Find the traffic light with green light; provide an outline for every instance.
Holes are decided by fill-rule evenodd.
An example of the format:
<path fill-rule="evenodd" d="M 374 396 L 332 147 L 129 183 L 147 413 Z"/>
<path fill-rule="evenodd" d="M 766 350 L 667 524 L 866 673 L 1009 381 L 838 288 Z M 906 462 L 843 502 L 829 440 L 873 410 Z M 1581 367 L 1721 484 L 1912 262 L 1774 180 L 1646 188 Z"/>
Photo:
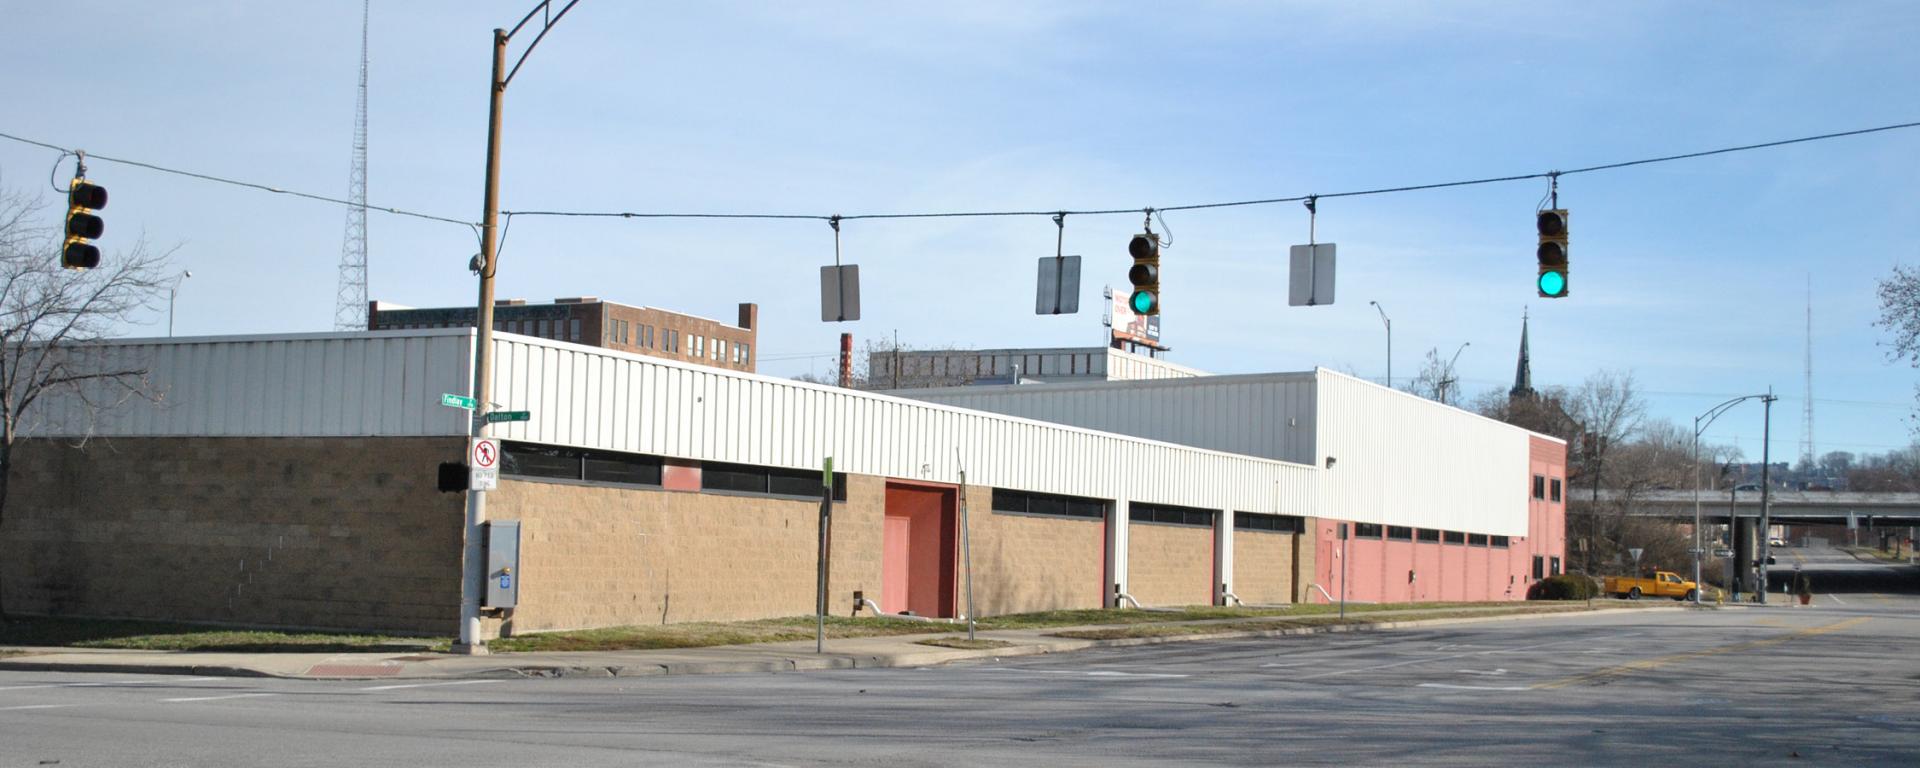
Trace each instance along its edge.
<path fill-rule="evenodd" d="M 1549 209 L 1540 211 L 1537 216 L 1537 226 L 1539 241 L 1537 254 L 1538 264 L 1537 288 L 1539 297 L 1552 298 L 1564 298 L 1568 293 L 1568 274 L 1569 268 L 1568 245 L 1568 209 Z"/>
<path fill-rule="evenodd" d="M 105 207 L 107 200 L 106 188 L 87 182 L 83 177 L 75 177 L 69 189 L 69 208 L 66 219 L 65 238 L 61 256 L 61 267 L 73 270 L 85 270 L 97 267 L 100 262 L 100 251 L 91 241 L 100 237 L 104 231 L 104 221 L 94 213 Z"/>
<path fill-rule="evenodd" d="M 1160 314 L 1159 258 L 1160 254 L 1160 244 L 1157 236 L 1149 232 L 1134 235 L 1128 247 L 1129 253 L 1134 261 L 1128 276 L 1133 289 L 1128 302 L 1128 308 L 1137 315 L 1152 316 Z"/>

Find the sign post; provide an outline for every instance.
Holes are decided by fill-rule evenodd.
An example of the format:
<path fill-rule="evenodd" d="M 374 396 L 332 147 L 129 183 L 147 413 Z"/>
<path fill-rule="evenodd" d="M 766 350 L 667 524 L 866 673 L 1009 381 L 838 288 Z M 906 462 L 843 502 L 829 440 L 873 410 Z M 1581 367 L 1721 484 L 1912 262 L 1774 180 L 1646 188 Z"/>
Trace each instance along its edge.
<path fill-rule="evenodd" d="M 1349 524 L 1341 521 L 1338 525 L 1338 534 L 1341 541 L 1341 561 L 1340 611 L 1339 615 L 1342 620 L 1345 616 L 1347 591 L 1349 550 L 1348 546 L 1349 534 Z"/>
<path fill-rule="evenodd" d="M 824 462 L 822 480 L 822 496 L 819 520 L 818 577 L 816 603 L 816 653 L 824 653 L 824 621 L 827 610 L 827 596 L 830 553 L 831 512 L 833 497 L 833 457 L 827 457 Z"/>
<path fill-rule="evenodd" d="M 966 573 L 965 587 L 967 604 L 968 641 L 975 640 L 976 621 L 973 594 L 973 576 L 970 553 L 970 529 L 968 515 L 966 473 L 962 468 L 959 473 L 958 501 L 961 532 L 961 544 L 963 563 Z"/>

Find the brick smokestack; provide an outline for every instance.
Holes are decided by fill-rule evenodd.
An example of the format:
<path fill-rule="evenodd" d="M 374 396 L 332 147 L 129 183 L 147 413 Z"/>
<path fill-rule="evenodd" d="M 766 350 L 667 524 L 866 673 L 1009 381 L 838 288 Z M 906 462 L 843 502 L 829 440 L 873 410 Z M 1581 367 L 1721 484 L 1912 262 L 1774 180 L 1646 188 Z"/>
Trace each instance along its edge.
<path fill-rule="evenodd" d="M 852 388 L 852 333 L 842 333 L 840 339 L 840 353 L 839 386 L 843 388 Z"/>

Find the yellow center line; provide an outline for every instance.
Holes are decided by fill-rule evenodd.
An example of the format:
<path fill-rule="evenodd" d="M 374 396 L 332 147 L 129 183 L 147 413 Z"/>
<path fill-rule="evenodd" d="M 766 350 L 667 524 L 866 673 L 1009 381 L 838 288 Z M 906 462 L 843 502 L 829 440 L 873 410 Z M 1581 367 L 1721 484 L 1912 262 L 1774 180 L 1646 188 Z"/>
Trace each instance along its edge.
<path fill-rule="evenodd" d="M 1763 639 L 1726 646 L 1682 653 L 1623 664 L 1532 686 L 1536 690 L 1555 689 L 1619 677 L 1636 672 L 1648 671 L 1672 664 L 1710 656 L 1747 651 L 1777 645 L 1796 639 L 1815 636 L 1845 629 L 1870 621 L 1870 617 L 1860 617 Z"/>

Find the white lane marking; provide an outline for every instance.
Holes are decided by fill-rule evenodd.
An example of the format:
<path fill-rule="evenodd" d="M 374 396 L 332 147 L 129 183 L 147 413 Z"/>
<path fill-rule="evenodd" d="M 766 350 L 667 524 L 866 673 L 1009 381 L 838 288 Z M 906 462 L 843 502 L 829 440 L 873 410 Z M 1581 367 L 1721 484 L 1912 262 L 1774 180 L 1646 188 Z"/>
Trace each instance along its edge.
<path fill-rule="evenodd" d="M 1530 688 L 1522 686 L 1485 686 L 1457 685 L 1438 683 L 1421 683 L 1418 687 L 1459 690 L 1494 691 L 1524 691 Z"/>
<path fill-rule="evenodd" d="M 1008 672 L 1028 674 L 1074 675 L 1079 676 L 1115 678 L 1187 678 L 1189 674 L 1161 673 L 1144 673 L 1113 671 L 1057 670 L 1043 670 L 1012 668 L 981 668 L 985 671 Z"/>
<path fill-rule="evenodd" d="M 1456 671 L 1461 674 L 1491 676 L 1503 676 L 1507 674 L 1507 670 L 1503 668 L 1497 668 L 1490 671 L 1467 670 L 1466 669 Z"/>
<path fill-rule="evenodd" d="M 81 706 L 77 704 L 41 704 L 39 705 L 25 705 L 4 707 L 0 707 L 0 711 L 31 710 L 61 708 Z"/>
<path fill-rule="evenodd" d="M 1290 662 L 1288 663 L 1265 663 L 1260 665 L 1261 668 L 1288 668 L 1308 665 L 1311 662 Z"/>
<path fill-rule="evenodd" d="M 1094 671 L 1084 673 L 1091 677 L 1125 677 L 1148 678 L 1185 678 L 1190 675 L 1184 674 L 1162 673 L 1136 673 L 1112 671 Z"/>
<path fill-rule="evenodd" d="M 1295 678 L 1293 680 L 1302 681 L 1369 671 L 1374 671 L 1412 665 L 1472 656 L 1519 652 L 1560 645 L 1575 643 L 1590 642 L 1584 639 L 1576 639 L 1503 649 L 1495 649 L 1416 659 L 1395 663 L 1338 670 Z M 1616 638 L 1636 636 L 1639 632 L 1609 636 Z"/>
<path fill-rule="evenodd" d="M 1833 600 L 1837 603 L 1843 605 L 1847 605 L 1847 603 L 1841 599 L 1836 595 L 1829 593 L 1824 596 Z"/>
<path fill-rule="evenodd" d="M 503 680 L 458 680 L 453 681 L 407 684 L 402 684 L 368 687 L 357 689 L 363 691 L 381 691 L 429 687 L 479 684 L 507 682 Z"/>
<path fill-rule="evenodd" d="M 67 683 L 0 687 L 0 691 L 24 690 L 58 688 L 95 687 L 101 687 L 131 685 L 152 685 L 173 683 L 217 681 L 223 679 L 218 677 L 194 677 L 190 678 L 176 678 L 157 680 Z"/>
<path fill-rule="evenodd" d="M 272 696 L 279 695 L 275 693 L 245 693 L 214 696 L 173 698 L 161 699 L 162 702 L 174 703 L 179 702 L 198 702 L 245 698 Z"/>

